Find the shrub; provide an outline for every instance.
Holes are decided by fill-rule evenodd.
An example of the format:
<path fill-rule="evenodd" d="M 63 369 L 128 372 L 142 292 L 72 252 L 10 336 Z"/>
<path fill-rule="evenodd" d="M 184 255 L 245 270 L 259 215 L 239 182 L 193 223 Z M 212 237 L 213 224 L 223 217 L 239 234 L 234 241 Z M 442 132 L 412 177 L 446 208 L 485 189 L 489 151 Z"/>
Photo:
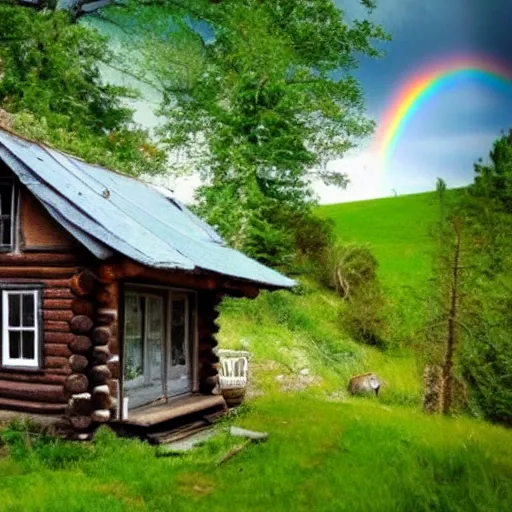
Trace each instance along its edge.
<path fill-rule="evenodd" d="M 331 247 L 327 259 L 318 276 L 322 284 L 327 287 L 336 291 L 343 298 L 348 299 L 358 294 L 360 290 L 377 281 L 377 272 L 378 262 L 371 252 L 368 247 L 355 244 L 348 244 L 344 245 L 338 245 Z"/>
<path fill-rule="evenodd" d="M 387 345 L 386 338 L 388 326 L 386 311 L 386 299 L 376 280 L 367 284 L 364 288 L 360 288 L 357 293 L 351 295 L 342 313 L 342 322 L 345 329 L 356 341 L 370 345 L 375 346 L 383 347 Z"/>

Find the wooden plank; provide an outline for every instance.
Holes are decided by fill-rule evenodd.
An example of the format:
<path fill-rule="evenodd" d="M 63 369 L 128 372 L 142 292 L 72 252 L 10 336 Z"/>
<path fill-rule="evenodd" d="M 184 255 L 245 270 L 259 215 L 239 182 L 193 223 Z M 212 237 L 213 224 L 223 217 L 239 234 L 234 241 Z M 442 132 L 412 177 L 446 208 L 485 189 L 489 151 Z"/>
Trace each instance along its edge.
<path fill-rule="evenodd" d="M 212 408 L 219 407 L 225 408 L 226 404 L 224 398 L 220 395 L 192 395 L 166 403 L 143 407 L 129 412 L 129 416 L 125 423 L 143 426 L 149 426 Z"/>
<path fill-rule="evenodd" d="M 48 384 L 62 384 L 66 381 L 67 377 L 66 375 L 61 375 L 55 374 L 54 370 L 49 370 L 42 373 L 20 373 L 16 372 L 0 371 L 0 379 L 5 380 L 16 382 L 28 382 Z"/>
<path fill-rule="evenodd" d="M 64 414 L 67 404 L 48 403 L 28 401 L 4 398 L 0 398 L 0 409 L 4 409 L 30 413 Z"/>
<path fill-rule="evenodd" d="M 44 321 L 44 330 L 50 332 L 64 332 L 62 333 L 70 332 L 70 327 L 69 322 L 65 321 L 64 321 L 45 320 L 47 321 Z"/>
<path fill-rule="evenodd" d="M 44 298 L 52 299 L 72 299 L 76 297 L 69 288 L 46 288 L 43 293 Z"/>
<path fill-rule="evenodd" d="M 61 310 L 43 309 L 43 320 L 62 321 L 71 321 L 74 315 L 73 311 L 69 310 Z"/>
<path fill-rule="evenodd" d="M 0 380 L 0 397 L 4 398 L 34 401 L 62 403 L 66 403 L 66 399 L 62 385 L 41 384 L 16 382 Z"/>
<path fill-rule="evenodd" d="M 66 345 L 70 343 L 75 340 L 75 335 L 71 333 L 47 332 L 44 335 L 44 342 L 54 344 L 64 344 Z"/>
<path fill-rule="evenodd" d="M 79 267 L 60 266 L 54 267 L 45 266 L 45 267 L 40 266 L 36 267 L 32 266 L 10 266 L 0 266 L 0 277 L 5 278 L 39 278 L 46 279 L 55 278 L 70 277 L 80 271 Z"/>
<path fill-rule="evenodd" d="M 43 304 L 43 309 L 51 309 L 70 310 L 72 309 L 73 299 L 44 299 Z"/>
<path fill-rule="evenodd" d="M 67 264 L 75 264 L 79 261 L 75 254 L 52 253 L 44 253 L 36 252 L 34 253 L 0 253 L 0 266 L 4 266 L 17 265 L 25 267 L 26 266 L 38 266 L 38 265 L 54 267 L 61 266 Z"/>
<path fill-rule="evenodd" d="M 73 354 L 67 344 L 44 344 L 43 351 L 45 356 L 51 356 L 64 357 L 68 358 Z"/>

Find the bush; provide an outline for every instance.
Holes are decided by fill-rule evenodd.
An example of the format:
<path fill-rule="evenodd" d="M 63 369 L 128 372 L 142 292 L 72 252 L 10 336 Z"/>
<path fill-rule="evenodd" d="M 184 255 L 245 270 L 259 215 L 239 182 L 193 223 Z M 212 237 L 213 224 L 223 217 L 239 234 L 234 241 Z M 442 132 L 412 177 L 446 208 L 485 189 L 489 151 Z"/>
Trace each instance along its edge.
<path fill-rule="evenodd" d="M 492 306 L 493 316 L 486 308 L 482 308 L 481 317 L 476 317 L 480 326 L 471 325 L 472 335 L 465 344 L 461 356 L 461 367 L 464 377 L 470 387 L 470 395 L 474 404 L 488 420 L 503 423 L 512 427 L 512 339 L 510 335 L 512 324 L 509 313 L 511 305 L 495 300 Z"/>
<path fill-rule="evenodd" d="M 371 252 L 368 247 L 354 244 L 348 244 L 344 245 L 337 245 L 331 248 L 328 255 L 327 260 L 320 270 L 318 277 L 321 283 L 325 286 L 336 291 L 343 299 L 349 299 L 356 295 L 370 284 L 377 282 L 377 272 L 378 262 Z"/>
<path fill-rule="evenodd" d="M 349 335 L 357 341 L 363 343 L 374 346 L 383 347 L 387 345 L 386 338 L 388 326 L 386 310 L 386 302 L 385 297 L 377 282 L 370 282 L 366 286 L 350 297 L 341 315 L 343 325 Z"/>

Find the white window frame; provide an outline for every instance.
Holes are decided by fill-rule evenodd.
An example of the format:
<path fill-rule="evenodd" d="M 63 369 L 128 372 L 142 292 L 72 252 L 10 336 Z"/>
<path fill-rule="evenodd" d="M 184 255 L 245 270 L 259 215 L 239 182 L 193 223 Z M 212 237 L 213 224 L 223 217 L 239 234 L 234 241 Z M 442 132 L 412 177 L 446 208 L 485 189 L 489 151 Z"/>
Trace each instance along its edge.
<path fill-rule="evenodd" d="M 40 290 L 34 289 L 11 289 L 7 290 L 2 290 L 2 366 L 8 367 L 39 368 L 40 364 L 40 331 L 39 306 Z M 9 295 L 32 295 L 34 300 L 34 325 L 30 327 L 13 327 L 9 326 Z M 21 332 L 26 331 L 34 333 L 34 359 L 23 359 L 22 347 L 20 347 L 20 358 L 11 358 L 9 354 L 10 340 L 10 332 Z"/>

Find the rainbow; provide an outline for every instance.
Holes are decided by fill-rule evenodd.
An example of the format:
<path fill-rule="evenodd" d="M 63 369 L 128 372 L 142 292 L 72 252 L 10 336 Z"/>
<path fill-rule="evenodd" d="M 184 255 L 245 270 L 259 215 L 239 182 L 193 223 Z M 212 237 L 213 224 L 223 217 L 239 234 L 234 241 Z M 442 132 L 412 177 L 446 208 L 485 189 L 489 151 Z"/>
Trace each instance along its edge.
<path fill-rule="evenodd" d="M 462 79 L 471 79 L 495 89 L 505 87 L 512 92 L 512 71 L 511 67 L 499 62 L 495 58 L 469 56 L 467 57 L 457 57 L 435 62 L 423 67 L 419 72 L 415 72 L 406 79 L 403 85 L 394 96 L 381 121 L 376 140 L 376 150 L 385 168 L 395 149 L 408 124 L 421 107 L 431 98 L 437 94 L 456 85 Z"/>

